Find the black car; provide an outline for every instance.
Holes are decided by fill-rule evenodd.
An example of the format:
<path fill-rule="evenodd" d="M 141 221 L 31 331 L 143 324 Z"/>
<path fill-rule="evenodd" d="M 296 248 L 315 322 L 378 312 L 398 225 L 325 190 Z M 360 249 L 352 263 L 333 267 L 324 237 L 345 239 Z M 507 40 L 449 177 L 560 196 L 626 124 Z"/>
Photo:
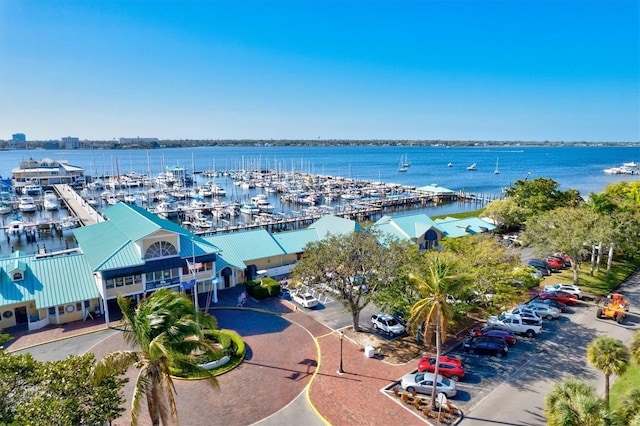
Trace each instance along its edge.
<path fill-rule="evenodd" d="M 463 350 L 472 353 L 480 353 L 493 354 L 498 357 L 506 356 L 508 352 L 508 347 L 507 342 L 503 339 L 491 337 L 479 336 L 475 337 L 469 337 L 463 341 Z"/>
<path fill-rule="evenodd" d="M 545 262 L 539 259 L 531 259 L 528 263 L 528 265 L 537 269 L 543 271 L 544 275 L 547 276 L 551 275 L 553 271 L 551 267 Z"/>

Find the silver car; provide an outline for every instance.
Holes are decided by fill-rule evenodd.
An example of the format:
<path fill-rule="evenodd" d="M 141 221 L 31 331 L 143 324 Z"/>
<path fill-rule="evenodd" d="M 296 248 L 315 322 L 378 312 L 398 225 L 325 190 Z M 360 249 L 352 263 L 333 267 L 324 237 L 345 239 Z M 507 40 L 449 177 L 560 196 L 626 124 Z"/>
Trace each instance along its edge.
<path fill-rule="evenodd" d="M 416 391 L 416 392 L 430 395 L 433 389 L 435 374 L 428 372 L 423 373 L 408 374 L 402 377 L 400 384 L 403 389 L 409 392 Z M 444 394 L 448 397 L 454 397 L 457 393 L 456 382 L 440 375 L 437 375 L 437 394 Z"/>
<path fill-rule="evenodd" d="M 537 303 L 533 302 L 526 305 L 527 308 L 533 311 L 541 317 L 547 319 L 557 319 L 560 315 L 560 310 L 554 307 L 544 303 Z"/>

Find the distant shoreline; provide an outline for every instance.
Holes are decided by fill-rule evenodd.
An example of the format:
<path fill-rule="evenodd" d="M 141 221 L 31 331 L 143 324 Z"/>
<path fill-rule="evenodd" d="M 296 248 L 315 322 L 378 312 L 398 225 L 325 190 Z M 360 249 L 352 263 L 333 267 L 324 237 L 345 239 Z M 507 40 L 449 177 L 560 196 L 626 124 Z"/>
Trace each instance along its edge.
<path fill-rule="evenodd" d="M 116 141 L 84 140 L 79 142 L 78 146 L 72 148 L 66 147 L 64 143 L 53 140 L 20 142 L 16 144 L 12 141 L 0 141 L 0 150 L 18 150 L 41 149 L 47 150 L 72 149 L 149 149 L 220 146 L 314 146 L 318 147 L 327 146 L 395 146 L 472 147 L 484 147 L 488 146 L 509 147 L 527 146 L 554 147 L 568 146 L 587 147 L 610 146 L 640 146 L 640 141 L 632 142 L 620 142 L 552 141 L 456 141 L 434 140 L 350 140 L 338 139 L 324 140 L 266 139 L 262 140 L 246 139 L 234 139 L 206 140 L 184 139 L 182 140 L 160 140 L 153 142 L 146 141 L 123 143 Z M 13 142 L 14 146 L 9 149 L 9 144 Z"/>

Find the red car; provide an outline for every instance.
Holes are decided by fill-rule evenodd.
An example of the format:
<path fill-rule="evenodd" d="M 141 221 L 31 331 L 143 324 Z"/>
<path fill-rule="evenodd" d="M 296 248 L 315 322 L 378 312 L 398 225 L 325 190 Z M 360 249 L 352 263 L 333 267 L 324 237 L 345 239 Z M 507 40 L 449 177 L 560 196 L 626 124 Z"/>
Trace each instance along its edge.
<path fill-rule="evenodd" d="M 544 292 L 539 294 L 538 297 L 541 300 L 551 299 L 568 305 L 576 305 L 578 300 L 576 295 L 575 295 L 560 291 L 555 292 Z"/>
<path fill-rule="evenodd" d="M 510 345 L 516 344 L 516 339 L 514 334 L 509 330 L 501 329 L 488 326 L 483 328 L 471 330 L 470 335 L 473 336 L 483 336 L 500 338 L 506 341 Z"/>
<path fill-rule="evenodd" d="M 544 262 L 553 270 L 557 271 L 561 270 L 565 268 L 564 262 L 557 258 L 553 257 L 548 257 L 543 259 Z"/>
<path fill-rule="evenodd" d="M 464 377 L 465 371 L 463 362 L 459 359 L 445 356 L 441 356 L 439 366 L 439 374 L 449 378 L 452 380 L 457 381 Z M 434 373 L 436 362 L 436 358 L 425 358 L 420 359 L 418 366 L 418 371 L 422 372 L 426 371 Z"/>

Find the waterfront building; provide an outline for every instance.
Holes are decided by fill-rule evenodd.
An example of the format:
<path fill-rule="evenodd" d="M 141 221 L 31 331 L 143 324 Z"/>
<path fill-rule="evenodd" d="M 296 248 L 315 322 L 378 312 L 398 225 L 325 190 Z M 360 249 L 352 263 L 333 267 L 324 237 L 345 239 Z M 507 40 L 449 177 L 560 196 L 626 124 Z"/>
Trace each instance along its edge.
<path fill-rule="evenodd" d="M 207 306 L 199 306 L 202 310 L 217 302 L 218 290 L 238 285 L 260 276 L 268 276 L 278 279 L 286 277 L 303 255 L 306 245 L 332 235 L 348 234 L 361 228 L 356 221 L 330 215 L 323 216 L 307 228 L 272 234 L 262 229 L 200 237 L 170 221 L 159 217 L 134 204 L 118 203 L 103 211 L 106 221 L 73 230 L 80 248 L 53 253 L 26 254 L 18 251 L 5 258 L 0 258 L 0 330 L 24 324 L 33 330 L 52 324 L 62 324 L 104 314 L 106 326 L 110 325 L 110 312 L 119 312 L 116 302 L 118 296 L 130 297 L 137 303 L 159 288 L 168 288 L 194 295 L 206 296 Z M 375 224 L 382 233 L 413 241 L 423 249 L 435 248 L 443 237 L 456 237 L 494 230 L 493 225 L 479 218 L 432 220 L 427 215 L 411 215 L 397 218 L 385 216 Z"/>
<path fill-rule="evenodd" d="M 33 185 L 37 185 L 43 188 L 49 188 L 56 184 L 80 185 L 85 182 L 84 168 L 76 166 L 69 165 L 67 161 L 61 160 L 53 160 L 45 158 L 39 161 L 31 158 L 30 159 L 19 163 L 18 167 L 12 169 L 12 183 L 14 189 L 17 193 L 24 194 L 27 186 Z"/>

